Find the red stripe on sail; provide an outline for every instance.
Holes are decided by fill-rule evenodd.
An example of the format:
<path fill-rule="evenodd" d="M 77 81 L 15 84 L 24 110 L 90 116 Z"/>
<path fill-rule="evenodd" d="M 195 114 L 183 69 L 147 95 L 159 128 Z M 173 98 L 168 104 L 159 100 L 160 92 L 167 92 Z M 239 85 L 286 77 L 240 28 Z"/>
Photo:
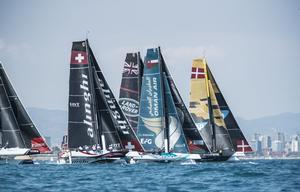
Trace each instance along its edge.
<path fill-rule="evenodd" d="M 72 51 L 71 56 L 71 62 L 69 63 L 74 64 L 88 64 L 88 57 L 86 52 L 82 51 Z"/>
<path fill-rule="evenodd" d="M 133 90 L 121 87 L 120 89 L 125 91 L 129 91 L 127 92 L 138 94 L 140 92 Z"/>
<path fill-rule="evenodd" d="M 43 153 L 50 152 L 51 151 L 45 142 L 45 140 L 41 137 L 37 137 L 39 138 L 33 138 L 31 141 L 31 149 L 39 150 L 41 152 L 39 153 Z"/>

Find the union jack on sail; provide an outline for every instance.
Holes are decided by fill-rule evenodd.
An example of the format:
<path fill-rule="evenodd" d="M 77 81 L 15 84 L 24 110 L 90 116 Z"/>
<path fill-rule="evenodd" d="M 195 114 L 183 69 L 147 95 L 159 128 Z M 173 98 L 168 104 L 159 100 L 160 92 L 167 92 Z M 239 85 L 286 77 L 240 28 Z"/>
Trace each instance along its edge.
<path fill-rule="evenodd" d="M 126 61 L 124 64 L 123 73 L 127 73 L 128 75 L 133 74 L 138 75 L 138 65 L 132 62 L 127 63 Z"/>

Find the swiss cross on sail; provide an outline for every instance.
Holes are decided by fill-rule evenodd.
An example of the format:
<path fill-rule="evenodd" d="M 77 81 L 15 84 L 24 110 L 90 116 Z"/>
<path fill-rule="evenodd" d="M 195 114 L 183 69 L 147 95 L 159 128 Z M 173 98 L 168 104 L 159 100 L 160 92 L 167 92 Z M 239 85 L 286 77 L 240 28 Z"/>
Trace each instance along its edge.
<path fill-rule="evenodd" d="M 82 51 L 75 51 L 73 50 L 71 54 L 71 64 L 88 64 L 88 57 L 86 52 Z"/>
<path fill-rule="evenodd" d="M 205 72 L 203 68 L 192 67 L 191 78 L 194 79 L 200 79 L 205 78 Z"/>
<path fill-rule="evenodd" d="M 138 75 L 138 64 L 132 63 L 134 62 L 128 62 L 130 63 L 125 62 L 124 66 L 123 73 L 127 73 L 129 75 L 133 74 Z"/>

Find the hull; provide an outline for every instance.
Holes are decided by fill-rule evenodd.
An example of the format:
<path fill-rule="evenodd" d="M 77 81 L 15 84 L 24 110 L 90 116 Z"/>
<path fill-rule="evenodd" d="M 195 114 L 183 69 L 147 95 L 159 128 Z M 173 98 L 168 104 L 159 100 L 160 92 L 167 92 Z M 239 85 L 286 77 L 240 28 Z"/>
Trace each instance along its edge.
<path fill-rule="evenodd" d="M 34 164 L 34 163 L 31 157 L 27 155 L 23 155 L 25 156 L 0 156 L 0 165 L 6 164 L 10 165 L 14 165 L 29 164 Z"/>
<path fill-rule="evenodd" d="M 125 157 L 125 153 L 123 152 L 109 152 L 101 154 L 93 154 L 85 152 L 76 151 L 70 152 L 64 152 L 60 155 L 58 159 L 57 164 L 82 164 L 101 163 L 111 163 L 119 160 L 124 157 Z"/>
<path fill-rule="evenodd" d="M 126 154 L 126 158 L 125 158 L 128 163 L 133 164 L 139 162 L 156 162 L 161 163 L 180 162 L 184 162 L 188 160 L 190 160 L 189 155 L 190 154 L 184 153 L 163 153 L 159 154 L 145 153 L 140 153 L 135 151 L 131 151 Z"/>
<path fill-rule="evenodd" d="M 226 161 L 232 156 L 230 155 L 221 155 L 217 153 L 213 153 L 209 154 L 201 154 L 201 159 L 194 160 L 197 162 L 217 162 Z"/>

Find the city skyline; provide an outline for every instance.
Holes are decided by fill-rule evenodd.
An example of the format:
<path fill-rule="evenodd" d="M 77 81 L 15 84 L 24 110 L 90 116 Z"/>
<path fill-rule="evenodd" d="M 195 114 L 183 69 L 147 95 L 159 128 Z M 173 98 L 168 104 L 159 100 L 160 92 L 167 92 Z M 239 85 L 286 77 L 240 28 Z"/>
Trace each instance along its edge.
<path fill-rule="evenodd" d="M 300 17 L 300 1 L 294 1 L 229 1 L 225 2 L 211 1 L 191 1 L 188 5 L 183 2 L 158 1 L 148 2 L 130 1 L 114 3 L 110 2 L 100 2 L 60 1 L 58 6 L 58 1 L 44 2 L 28 1 L 22 2 L 14 1 L 1 1 L 0 12 L 0 58 L 19 96 L 26 107 L 32 107 L 67 110 L 70 51 L 72 41 L 85 39 L 89 30 L 88 37 L 106 78 L 117 98 L 121 79 L 121 73 L 126 52 L 141 51 L 142 58 L 147 48 L 160 45 L 163 54 L 179 90 L 187 105 L 189 98 L 189 82 L 192 59 L 205 55 L 215 77 L 225 97 L 235 116 L 251 119 L 288 112 L 300 113 L 300 89 L 298 85 L 300 81 L 299 71 L 300 29 L 298 21 Z M 172 9 L 168 6 L 172 2 Z"/>

